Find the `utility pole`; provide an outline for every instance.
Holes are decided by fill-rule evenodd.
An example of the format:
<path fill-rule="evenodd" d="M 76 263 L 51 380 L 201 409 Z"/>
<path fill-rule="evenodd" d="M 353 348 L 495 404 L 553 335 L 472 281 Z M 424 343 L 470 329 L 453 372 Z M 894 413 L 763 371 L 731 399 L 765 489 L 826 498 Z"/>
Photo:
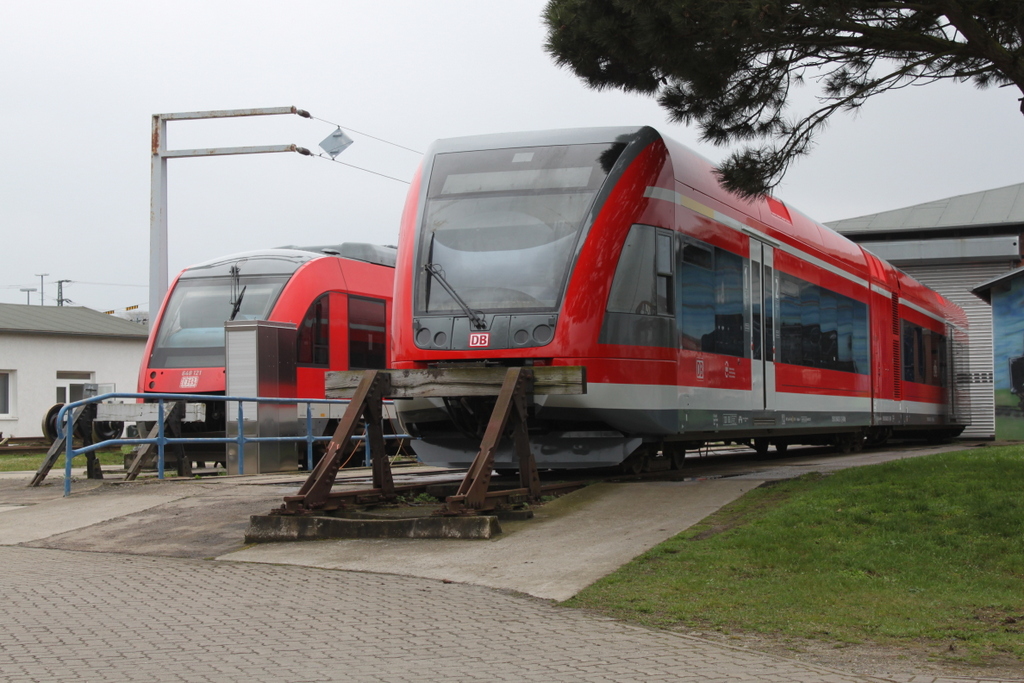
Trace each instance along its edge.
<path fill-rule="evenodd" d="M 36 274 L 36 276 L 40 277 L 40 306 L 44 305 L 44 277 L 49 276 L 48 272 L 43 274 Z"/>
<path fill-rule="evenodd" d="M 167 159 L 174 158 L 288 152 L 296 152 L 303 155 L 312 156 L 310 151 L 294 144 L 263 146 L 210 148 L 179 150 L 167 150 L 167 121 L 292 114 L 305 118 L 313 118 L 308 112 L 292 106 L 287 107 L 186 112 L 159 114 L 152 115 L 151 151 L 152 155 L 151 178 L 150 262 L 149 285 L 149 311 L 150 321 L 155 318 L 168 287 L 167 186 Z"/>
<path fill-rule="evenodd" d="M 21 291 L 26 293 L 26 305 L 30 305 L 30 296 L 31 292 L 37 291 L 36 288 L 20 288 L 20 292 Z"/>
<path fill-rule="evenodd" d="M 63 306 L 65 302 L 70 303 L 70 299 L 64 299 L 63 294 L 63 283 L 71 283 L 72 281 L 68 279 L 62 279 L 57 281 L 58 292 L 57 297 L 57 306 Z"/>

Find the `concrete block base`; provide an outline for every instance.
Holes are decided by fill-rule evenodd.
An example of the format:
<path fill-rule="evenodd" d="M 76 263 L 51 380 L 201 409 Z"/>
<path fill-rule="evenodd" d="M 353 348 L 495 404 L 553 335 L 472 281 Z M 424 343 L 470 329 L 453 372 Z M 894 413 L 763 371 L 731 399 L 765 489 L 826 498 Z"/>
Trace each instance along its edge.
<path fill-rule="evenodd" d="M 245 536 L 246 543 L 260 543 L 315 540 L 338 538 L 425 538 L 448 539 L 488 539 L 502 532 L 496 516 L 435 517 L 396 518 L 392 519 L 350 519 L 322 516 L 252 515 Z"/>

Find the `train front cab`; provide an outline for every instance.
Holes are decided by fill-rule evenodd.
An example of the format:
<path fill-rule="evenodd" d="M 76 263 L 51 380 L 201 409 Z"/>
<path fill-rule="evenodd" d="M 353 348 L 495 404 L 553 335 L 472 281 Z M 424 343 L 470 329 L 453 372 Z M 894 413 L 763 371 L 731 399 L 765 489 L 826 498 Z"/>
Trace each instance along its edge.
<path fill-rule="evenodd" d="M 183 271 L 169 289 L 150 335 L 139 377 L 139 393 L 225 394 L 224 321 L 230 319 L 239 292 L 246 289 L 233 319 L 287 321 L 297 325 L 295 394 L 299 397 L 324 398 L 324 374 L 330 370 L 386 368 L 391 353 L 387 331 L 393 285 L 393 267 L 295 250 L 270 250 L 224 258 Z M 187 436 L 224 436 L 225 423 L 223 402 L 208 402 L 206 422 L 183 424 Z M 210 459 L 223 454 L 223 446 L 194 448 L 195 452 L 209 451 Z M 316 429 L 319 434 L 331 428 L 328 420 L 317 420 Z M 232 276 L 231 267 L 240 268 Z"/>

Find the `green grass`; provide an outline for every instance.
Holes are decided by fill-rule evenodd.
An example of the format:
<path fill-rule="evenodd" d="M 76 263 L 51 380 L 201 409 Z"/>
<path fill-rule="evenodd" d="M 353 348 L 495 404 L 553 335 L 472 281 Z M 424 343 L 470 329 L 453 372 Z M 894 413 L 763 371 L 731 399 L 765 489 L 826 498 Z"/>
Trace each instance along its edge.
<path fill-rule="evenodd" d="M 845 470 L 829 476 L 812 475 L 753 491 L 694 528 L 664 542 L 564 604 L 600 610 L 617 617 L 657 626 L 743 631 L 845 642 L 948 644 L 956 640 L 958 654 L 977 662 L 996 652 L 1024 660 L 1024 447 L 1015 446 L 958 452 Z"/>
<path fill-rule="evenodd" d="M 45 459 L 46 452 L 29 454 L 3 455 L 0 459 L 0 472 L 26 471 L 36 472 Z M 98 455 L 101 465 L 123 465 L 124 456 L 120 450 L 111 450 L 109 451 L 100 451 Z M 86 456 L 78 455 L 73 460 L 73 467 L 84 467 L 86 463 Z M 61 470 L 65 467 L 65 458 L 62 454 L 50 471 Z"/>

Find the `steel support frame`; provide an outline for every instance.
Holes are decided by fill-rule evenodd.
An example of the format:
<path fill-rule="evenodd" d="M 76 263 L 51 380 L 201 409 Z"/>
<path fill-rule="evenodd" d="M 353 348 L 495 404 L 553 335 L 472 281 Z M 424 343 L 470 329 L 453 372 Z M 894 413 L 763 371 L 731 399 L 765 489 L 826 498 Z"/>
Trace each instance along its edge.
<path fill-rule="evenodd" d="M 364 418 L 372 461 L 373 489 L 359 493 L 383 500 L 394 500 L 397 495 L 386 451 L 382 426 L 382 404 L 390 389 L 390 377 L 387 373 L 376 370 L 366 370 L 323 456 L 296 495 L 285 497 L 283 506 L 274 512 L 278 514 L 306 514 L 316 511 L 338 509 L 344 506 L 344 502 L 330 495 L 344 456 L 343 445 L 348 444 L 358 428 L 360 419 Z"/>
<path fill-rule="evenodd" d="M 364 505 L 395 500 L 399 493 L 422 492 L 423 485 L 394 486 L 381 428 L 382 402 L 392 388 L 388 371 L 366 370 L 363 374 L 324 456 L 295 496 L 286 496 L 281 507 L 273 510 L 271 514 L 294 515 L 328 512 L 352 505 Z M 474 515 L 508 505 L 539 500 L 542 492 L 535 460 L 530 447 L 527 428 L 527 398 L 533 390 L 534 378 L 532 368 L 516 367 L 507 370 L 479 450 L 456 494 L 448 497 L 436 514 L 449 516 Z M 373 489 L 331 492 L 344 455 L 339 447 L 351 439 L 362 416 L 366 421 L 373 469 Z M 496 450 L 510 423 L 515 452 L 519 461 L 520 489 L 489 491 Z M 551 490 L 563 491 L 567 485 L 554 485 Z"/>
<path fill-rule="evenodd" d="M 533 389 L 533 374 L 531 368 L 516 367 L 508 369 L 486 429 L 478 452 L 456 494 L 448 497 L 436 514 L 453 515 L 476 514 L 481 511 L 492 510 L 501 505 L 520 500 L 540 500 L 541 489 L 535 460 L 530 447 L 527 426 L 527 398 Z M 496 450 L 509 425 L 511 421 L 514 450 L 519 463 L 520 489 L 489 492 L 489 488 Z"/>

